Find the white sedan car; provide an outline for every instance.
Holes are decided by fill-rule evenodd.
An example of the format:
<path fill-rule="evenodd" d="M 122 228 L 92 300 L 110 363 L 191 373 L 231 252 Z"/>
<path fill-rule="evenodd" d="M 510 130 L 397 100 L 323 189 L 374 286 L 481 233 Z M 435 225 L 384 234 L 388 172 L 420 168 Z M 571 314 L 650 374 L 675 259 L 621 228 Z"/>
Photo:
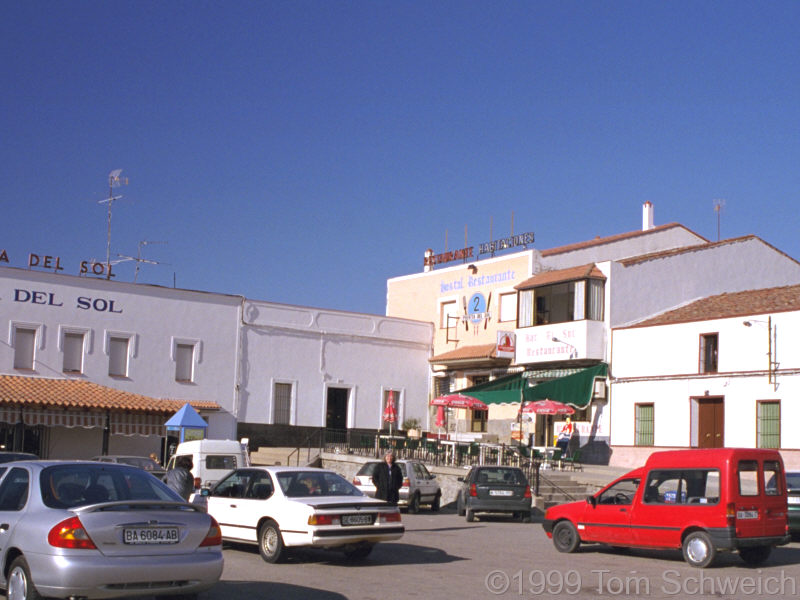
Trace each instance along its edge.
<path fill-rule="evenodd" d="M 398 508 L 383 501 L 367 497 L 347 480 L 329 470 L 312 468 L 271 466 L 242 468 L 233 471 L 203 496 L 208 512 L 219 523 L 223 539 L 232 541 L 258 544 L 262 559 L 272 563 L 281 561 L 287 554 L 287 549 L 297 547 L 314 547 L 343 551 L 349 558 L 358 559 L 366 557 L 377 542 L 397 540 L 404 534 L 404 528 Z"/>

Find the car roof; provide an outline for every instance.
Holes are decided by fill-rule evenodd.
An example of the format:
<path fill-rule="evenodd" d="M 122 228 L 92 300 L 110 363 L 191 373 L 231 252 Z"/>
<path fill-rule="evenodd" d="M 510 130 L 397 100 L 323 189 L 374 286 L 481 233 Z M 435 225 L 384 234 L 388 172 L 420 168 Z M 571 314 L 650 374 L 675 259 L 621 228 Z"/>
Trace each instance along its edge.
<path fill-rule="evenodd" d="M 315 467 L 293 466 L 269 465 L 252 465 L 250 466 L 237 468 L 236 471 L 253 470 L 264 470 L 271 473 L 292 472 L 317 472 L 336 473 L 330 469 L 327 469 Z"/>

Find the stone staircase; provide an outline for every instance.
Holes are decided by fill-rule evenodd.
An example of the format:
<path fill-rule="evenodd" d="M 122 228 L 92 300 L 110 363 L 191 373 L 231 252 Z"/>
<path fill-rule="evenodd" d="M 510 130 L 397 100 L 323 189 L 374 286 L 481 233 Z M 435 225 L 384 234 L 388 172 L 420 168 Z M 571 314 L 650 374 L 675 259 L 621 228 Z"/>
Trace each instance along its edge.
<path fill-rule="evenodd" d="M 581 481 L 579 475 L 569 471 L 541 470 L 540 475 L 539 494 L 537 498 L 537 506 L 544 509 L 554 505 L 579 500 L 584 500 L 586 496 L 595 492 L 599 487 L 586 481 Z"/>
<path fill-rule="evenodd" d="M 250 453 L 250 460 L 252 465 L 289 465 L 290 460 L 293 467 L 298 464 L 298 453 L 296 447 L 265 447 L 263 446 Z M 307 449 L 301 449 L 299 452 L 299 464 L 304 467 L 309 461 L 313 461 L 319 452 L 313 450 L 309 459 Z"/>

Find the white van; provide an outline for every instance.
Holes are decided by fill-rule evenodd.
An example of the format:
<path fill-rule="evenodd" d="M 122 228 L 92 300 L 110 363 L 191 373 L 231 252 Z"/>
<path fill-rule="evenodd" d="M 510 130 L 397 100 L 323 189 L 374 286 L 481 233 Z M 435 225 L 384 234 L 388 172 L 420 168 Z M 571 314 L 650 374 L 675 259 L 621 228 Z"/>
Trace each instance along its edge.
<path fill-rule="evenodd" d="M 192 473 L 195 478 L 195 488 L 210 488 L 226 474 L 232 470 L 250 465 L 246 441 L 203 439 L 180 443 L 177 447 L 175 454 L 169 460 L 167 470 L 174 468 L 177 458 L 183 456 L 190 456 L 193 463 Z"/>

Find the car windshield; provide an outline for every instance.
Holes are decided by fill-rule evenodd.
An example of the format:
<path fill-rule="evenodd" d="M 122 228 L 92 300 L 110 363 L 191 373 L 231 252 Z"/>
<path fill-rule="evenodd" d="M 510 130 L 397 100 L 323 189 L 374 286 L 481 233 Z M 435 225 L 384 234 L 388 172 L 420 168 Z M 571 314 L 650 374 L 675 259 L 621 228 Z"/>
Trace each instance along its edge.
<path fill-rule="evenodd" d="M 372 476 L 376 467 L 381 463 L 378 462 L 370 462 L 364 464 L 358 471 L 355 476 Z"/>
<path fill-rule="evenodd" d="M 787 490 L 793 492 L 800 491 L 800 473 L 786 473 Z"/>
<path fill-rule="evenodd" d="M 339 475 L 331 472 L 317 471 L 284 471 L 276 474 L 277 479 L 283 493 L 288 497 L 331 496 L 364 496 L 361 491 Z"/>
<path fill-rule="evenodd" d="M 90 464 L 78 463 L 51 466 L 44 469 L 40 477 L 41 494 L 45 505 L 51 508 L 71 508 L 103 502 L 134 500 L 181 501 L 181 497 L 153 476 L 137 468 L 107 464 Z"/>
<path fill-rule="evenodd" d="M 479 484 L 494 485 L 526 485 L 527 483 L 524 474 L 518 469 L 498 467 L 500 468 L 484 468 L 478 469 L 475 475 L 475 482 Z"/>

